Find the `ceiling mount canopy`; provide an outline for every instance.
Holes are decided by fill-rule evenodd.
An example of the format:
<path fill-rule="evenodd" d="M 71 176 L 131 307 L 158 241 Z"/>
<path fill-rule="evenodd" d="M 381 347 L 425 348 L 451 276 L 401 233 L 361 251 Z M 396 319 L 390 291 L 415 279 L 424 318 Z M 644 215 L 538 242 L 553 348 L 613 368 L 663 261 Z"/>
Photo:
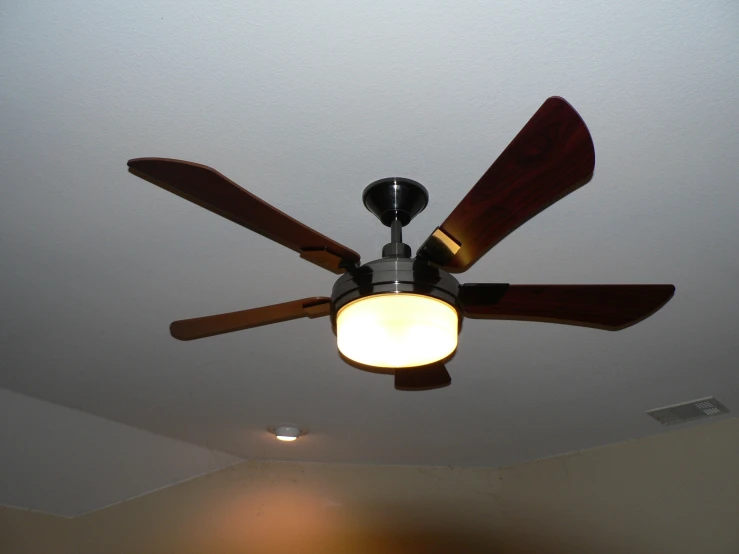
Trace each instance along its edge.
<path fill-rule="evenodd" d="M 390 227 L 393 221 L 398 220 L 402 226 L 408 225 L 413 218 L 425 209 L 429 198 L 426 188 L 418 182 L 405 178 L 396 177 L 377 180 L 366 187 L 363 192 L 362 197 L 365 207 L 371 212 L 386 226 Z"/>

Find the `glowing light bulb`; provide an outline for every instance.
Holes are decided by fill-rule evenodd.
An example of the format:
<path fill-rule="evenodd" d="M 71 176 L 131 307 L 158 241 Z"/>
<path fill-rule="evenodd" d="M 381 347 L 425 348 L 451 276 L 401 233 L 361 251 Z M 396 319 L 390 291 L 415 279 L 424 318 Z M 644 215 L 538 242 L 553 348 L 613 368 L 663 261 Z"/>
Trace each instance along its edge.
<path fill-rule="evenodd" d="M 390 368 L 411 367 L 426 365 L 447 357 L 456 349 L 458 338 L 458 315 L 454 307 L 447 303 L 431 297 L 412 293 L 387 293 L 368 296 L 356 300 L 341 308 L 337 315 L 337 342 L 340 352 L 349 359 L 365 365 Z"/>

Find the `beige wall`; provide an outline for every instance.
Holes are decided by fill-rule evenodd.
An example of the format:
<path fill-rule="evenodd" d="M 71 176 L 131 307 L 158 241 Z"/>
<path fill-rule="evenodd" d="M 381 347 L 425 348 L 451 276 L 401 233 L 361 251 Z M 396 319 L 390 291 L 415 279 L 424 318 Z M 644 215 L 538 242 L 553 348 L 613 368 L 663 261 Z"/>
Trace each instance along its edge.
<path fill-rule="evenodd" d="M 29 552 L 91 554 L 112 552 L 129 554 L 250 553 L 383 553 L 420 552 L 659 553 L 739 554 L 739 420 L 735 419 L 654 437 L 499 470 L 284 463 L 246 463 L 69 521 L 10 509 L 0 511 L 0 552 L 12 554 Z"/>
<path fill-rule="evenodd" d="M 68 544 L 67 532 L 69 532 L 71 520 L 60 517 L 0 506 L 0 554 L 26 554 L 67 552 L 59 546 Z"/>

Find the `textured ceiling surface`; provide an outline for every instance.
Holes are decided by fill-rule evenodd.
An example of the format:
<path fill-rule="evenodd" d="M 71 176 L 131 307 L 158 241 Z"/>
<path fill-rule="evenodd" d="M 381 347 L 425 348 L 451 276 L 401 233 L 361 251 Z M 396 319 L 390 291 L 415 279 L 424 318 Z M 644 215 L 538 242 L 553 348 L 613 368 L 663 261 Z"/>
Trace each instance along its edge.
<path fill-rule="evenodd" d="M 739 409 L 738 343 L 735 325 L 739 188 L 739 5 L 725 1 L 517 2 L 210 2 L 72 0 L 61 5 L 38 2 L 6 3 L 0 9 L 0 213 L 1 387 L 241 457 L 371 463 L 503 465 L 661 432 L 645 409 L 714 394 L 735 412 Z M 384 176 L 406 176 L 422 182 L 432 194 L 429 206 L 405 231 L 412 248 L 440 223 L 541 104 L 551 94 L 566 97 L 588 123 L 596 148 L 596 171 L 590 183 L 517 230 L 462 277 L 461 281 L 528 283 L 675 283 L 678 294 L 662 311 L 641 324 L 618 333 L 535 323 L 467 321 L 450 371 L 455 382 L 450 388 L 419 394 L 395 392 L 390 378 L 353 369 L 340 361 L 328 320 L 300 320 L 189 343 L 176 342 L 167 335 L 170 321 L 329 293 L 334 277 L 286 249 L 128 174 L 125 160 L 143 155 L 179 158 L 210 165 L 285 212 L 359 252 L 365 261 L 376 258 L 389 233 L 360 204 L 364 185 Z M 308 428 L 311 433 L 292 445 L 278 444 L 263 429 L 284 421 Z"/>

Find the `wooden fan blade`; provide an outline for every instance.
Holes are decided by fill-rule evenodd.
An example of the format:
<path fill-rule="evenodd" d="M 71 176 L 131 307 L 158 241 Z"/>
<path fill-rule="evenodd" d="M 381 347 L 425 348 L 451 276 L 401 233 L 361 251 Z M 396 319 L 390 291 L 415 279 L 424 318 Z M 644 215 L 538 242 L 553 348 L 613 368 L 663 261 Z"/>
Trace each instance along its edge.
<path fill-rule="evenodd" d="M 445 387 L 451 384 L 451 378 L 443 363 L 435 363 L 426 366 L 395 370 L 395 388 L 399 390 L 408 391 L 419 391 L 428 390 Z"/>
<path fill-rule="evenodd" d="M 510 285 L 501 292 L 501 284 L 466 284 L 461 286 L 460 297 L 465 317 L 476 319 L 502 319 L 547 322 L 581 326 L 614 331 L 620 330 L 642 321 L 657 311 L 668 302 L 675 292 L 675 285 Z M 484 288 L 490 288 L 487 301 L 484 292 Z"/>
<path fill-rule="evenodd" d="M 283 245 L 299 253 L 300 257 L 338 274 L 343 273 L 347 264 L 353 266 L 359 262 L 360 256 L 355 252 L 308 227 L 258 198 L 210 167 L 185 161 L 159 158 L 140 158 L 127 161 L 131 173 L 183 198 Z"/>
<path fill-rule="evenodd" d="M 434 262 L 452 272 L 464 272 L 490 249 L 518 227 L 552 204 L 586 183 L 593 173 L 595 158 L 594 148 L 590 134 L 579 114 L 562 98 L 550 97 L 545 102 L 449 216 L 434 232 L 419 249 L 418 256 Z"/>
<path fill-rule="evenodd" d="M 187 341 L 285 321 L 305 317 L 313 318 L 330 315 L 330 297 L 312 297 L 303 299 L 241 311 L 172 322 L 170 326 L 171 335 L 180 340 Z"/>

